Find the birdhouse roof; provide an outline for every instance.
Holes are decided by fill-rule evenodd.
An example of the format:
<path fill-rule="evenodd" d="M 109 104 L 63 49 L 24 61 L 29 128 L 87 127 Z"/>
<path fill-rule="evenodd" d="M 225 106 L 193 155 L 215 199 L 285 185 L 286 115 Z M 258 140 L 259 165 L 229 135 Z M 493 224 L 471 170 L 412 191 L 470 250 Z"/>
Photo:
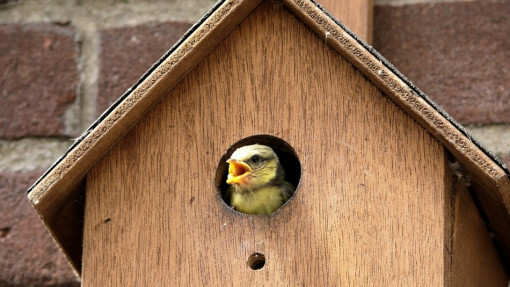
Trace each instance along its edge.
<path fill-rule="evenodd" d="M 84 211 L 83 207 L 84 179 L 91 168 L 125 135 L 181 80 L 263 1 L 261 0 L 221 0 L 201 19 L 127 91 L 93 123 L 29 190 L 29 198 L 52 234 L 76 270 L 80 270 L 82 247 L 82 226 Z M 480 210 L 492 232 L 507 262 L 510 258 L 510 187 L 509 172 L 505 165 L 432 101 L 374 49 L 357 36 L 315 2 L 311 0 L 281 0 L 282 4 L 301 21 L 355 67 L 388 98 L 428 131 L 458 160 L 463 170 L 471 179 L 471 188 Z"/>

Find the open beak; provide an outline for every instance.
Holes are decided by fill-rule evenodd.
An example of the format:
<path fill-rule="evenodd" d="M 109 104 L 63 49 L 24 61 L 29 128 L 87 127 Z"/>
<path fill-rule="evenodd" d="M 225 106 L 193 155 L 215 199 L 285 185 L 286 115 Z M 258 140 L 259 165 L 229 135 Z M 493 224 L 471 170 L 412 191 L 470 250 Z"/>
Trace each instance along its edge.
<path fill-rule="evenodd" d="M 226 183 L 227 182 L 229 184 L 242 183 L 244 178 L 251 172 L 251 167 L 246 164 L 245 163 L 234 160 L 227 160 L 227 163 L 229 163 L 229 172 Z"/>

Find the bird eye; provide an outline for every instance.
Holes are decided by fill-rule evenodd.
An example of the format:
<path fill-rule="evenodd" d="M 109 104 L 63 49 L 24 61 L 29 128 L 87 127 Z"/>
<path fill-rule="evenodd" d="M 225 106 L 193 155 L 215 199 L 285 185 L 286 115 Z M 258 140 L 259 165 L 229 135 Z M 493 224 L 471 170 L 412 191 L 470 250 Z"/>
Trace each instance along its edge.
<path fill-rule="evenodd" d="M 251 161 L 254 163 L 259 163 L 261 159 L 260 156 L 255 155 L 251 157 Z"/>

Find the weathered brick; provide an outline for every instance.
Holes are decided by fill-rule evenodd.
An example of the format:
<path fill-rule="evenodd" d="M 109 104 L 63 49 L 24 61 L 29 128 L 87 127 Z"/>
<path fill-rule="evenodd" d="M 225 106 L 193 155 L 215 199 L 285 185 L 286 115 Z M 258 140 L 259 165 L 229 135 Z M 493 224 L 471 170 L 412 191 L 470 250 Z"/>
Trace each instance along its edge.
<path fill-rule="evenodd" d="M 64 130 L 62 118 L 65 111 L 75 100 L 79 81 L 77 70 L 77 47 L 75 42 L 73 29 L 49 24 L 38 24 L 14 25 L 0 25 L 0 138 L 12 139 L 27 136 L 60 136 L 64 134 Z"/>
<path fill-rule="evenodd" d="M 502 156 L 501 158 L 503 162 L 504 162 L 508 169 L 509 167 L 510 169 L 510 155 L 505 155 L 507 156 Z"/>
<path fill-rule="evenodd" d="M 165 22 L 163 23 L 149 23 L 133 27 L 127 27 L 111 29 L 101 31 L 101 46 L 99 90 L 99 96 L 97 100 L 97 111 L 99 115 L 129 88 L 186 32 L 191 25 L 189 23 L 177 22 Z"/>
<path fill-rule="evenodd" d="M 72 271 L 64 256 L 60 251 L 28 200 L 26 190 L 42 173 L 41 171 L 21 173 L 0 172 L 0 286 L 79 286 L 79 283 Z"/>
<path fill-rule="evenodd" d="M 463 123 L 510 123 L 510 31 L 510 4 L 502 2 L 475 1 L 471 2 L 459 2 L 419 4 L 394 7 L 390 6 L 376 6 L 374 24 L 374 47 L 412 81 L 457 120 Z"/>

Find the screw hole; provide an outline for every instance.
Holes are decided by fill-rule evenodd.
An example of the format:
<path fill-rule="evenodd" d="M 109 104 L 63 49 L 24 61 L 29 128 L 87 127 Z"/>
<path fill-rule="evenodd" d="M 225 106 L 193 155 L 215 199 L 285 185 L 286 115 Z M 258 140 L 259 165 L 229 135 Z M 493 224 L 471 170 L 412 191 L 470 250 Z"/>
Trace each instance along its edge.
<path fill-rule="evenodd" d="M 254 253 L 248 257 L 248 266 L 253 270 L 259 270 L 263 268 L 265 264 L 265 257 L 263 254 L 259 253 Z"/>

